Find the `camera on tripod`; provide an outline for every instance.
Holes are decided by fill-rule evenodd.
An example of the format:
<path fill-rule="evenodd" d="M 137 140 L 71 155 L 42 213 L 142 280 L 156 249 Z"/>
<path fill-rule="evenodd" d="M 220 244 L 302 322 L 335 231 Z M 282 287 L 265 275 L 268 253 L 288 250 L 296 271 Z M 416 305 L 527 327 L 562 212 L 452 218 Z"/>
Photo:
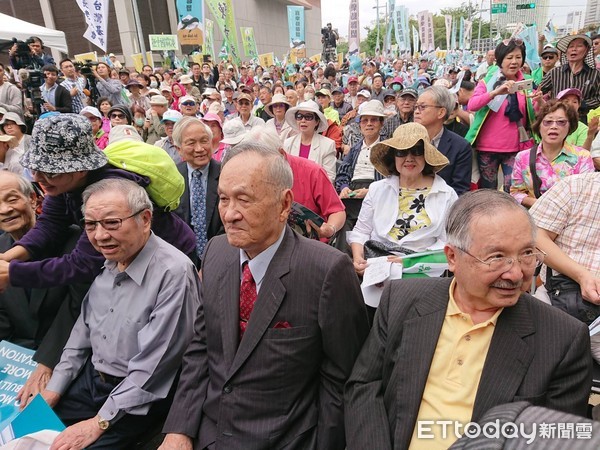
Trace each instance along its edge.
<path fill-rule="evenodd" d="M 87 76 L 93 77 L 93 71 L 96 67 L 98 63 L 94 62 L 93 61 L 88 59 L 84 63 L 77 61 L 74 64 L 77 70 L 83 75 L 87 77 L 89 77 Z"/>

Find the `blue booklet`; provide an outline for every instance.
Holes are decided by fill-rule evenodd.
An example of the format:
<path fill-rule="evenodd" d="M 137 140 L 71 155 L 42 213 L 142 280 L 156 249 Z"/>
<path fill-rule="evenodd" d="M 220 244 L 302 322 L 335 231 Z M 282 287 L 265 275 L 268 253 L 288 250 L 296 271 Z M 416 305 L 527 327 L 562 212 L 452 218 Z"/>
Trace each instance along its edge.
<path fill-rule="evenodd" d="M 56 414 L 45 401 L 39 393 L 10 423 L 10 424 L 0 431 L 0 444 L 5 444 L 15 439 L 43 430 L 63 431 L 65 427 Z"/>

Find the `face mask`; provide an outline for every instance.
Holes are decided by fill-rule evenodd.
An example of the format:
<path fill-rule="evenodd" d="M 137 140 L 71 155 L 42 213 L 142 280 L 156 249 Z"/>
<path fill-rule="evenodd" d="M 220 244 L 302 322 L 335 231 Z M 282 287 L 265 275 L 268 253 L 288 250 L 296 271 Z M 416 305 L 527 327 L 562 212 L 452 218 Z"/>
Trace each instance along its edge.
<path fill-rule="evenodd" d="M 394 104 L 392 104 L 390 105 L 385 107 L 385 111 L 388 112 L 394 112 L 394 113 L 396 112 L 396 108 Z"/>
<path fill-rule="evenodd" d="M 400 91 L 402 88 L 403 87 L 399 84 L 393 84 L 392 87 L 392 89 L 396 92 Z"/>
<path fill-rule="evenodd" d="M 140 127 L 144 125 L 144 119 L 142 118 L 136 118 L 135 120 L 135 124 Z"/>
<path fill-rule="evenodd" d="M 151 81 L 150 86 L 150 87 L 155 89 L 158 88 L 158 83 L 155 81 Z"/>

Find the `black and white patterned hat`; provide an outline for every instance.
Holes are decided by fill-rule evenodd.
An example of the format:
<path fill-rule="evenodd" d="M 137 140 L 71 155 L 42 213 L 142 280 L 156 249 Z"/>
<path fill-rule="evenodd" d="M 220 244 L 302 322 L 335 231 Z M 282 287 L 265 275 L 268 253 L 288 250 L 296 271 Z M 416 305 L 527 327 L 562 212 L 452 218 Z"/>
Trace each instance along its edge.
<path fill-rule="evenodd" d="M 107 158 L 101 150 L 96 146 L 90 122 L 87 118 L 77 114 L 61 114 L 38 120 L 33 127 L 32 138 L 25 152 L 20 160 L 21 165 L 32 170 L 56 174 L 95 170 L 107 164 Z"/>

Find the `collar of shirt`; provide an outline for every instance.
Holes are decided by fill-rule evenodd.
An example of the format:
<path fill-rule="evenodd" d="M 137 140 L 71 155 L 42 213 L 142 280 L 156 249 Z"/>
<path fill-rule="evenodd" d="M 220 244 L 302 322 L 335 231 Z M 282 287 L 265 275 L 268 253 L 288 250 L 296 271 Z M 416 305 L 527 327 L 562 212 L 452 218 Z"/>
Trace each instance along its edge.
<path fill-rule="evenodd" d="M 51 92 L 55 90 L 57 88 L 58 84 L 56 83 L 51 87 L 49 89 L 46 83 L 45 82 L 42 86 L 42 90 L 46 92 Z"/>
<path fill-rule="evenodd" d="M 443 125 L 440 131 L 431 141 L 432 145 L 436 147 L 436 148 L 438 147 L 442 136 L 444 131 L 444 128 Z"/>
<path fill-rule="evenodd" d="M 470 314 L 462 312 L 456 303 L 454 297 L 454 293 L 456 285 L 456 278 L 453 278 L 450 285 L 449 290 L 449 301 L 446 313 L 446 316 L 461 316 L 467 320 L 472 321 Z M 491 318 L 486 321 L 480 323 L 475 326 L 477 328 L 481 328 L 486 326 L 491 325 L 495 326 L 497 322 L 499 316 L 503 310 L 501 307 Z"/>
<path fill-rule="evenodd" d="M 139 286 L 141 286 L 145 274 L 148 268 L 150 261 L 158 246 L 158 239 L 152 231 L 149 238 L 143 248 L 125 270 L 124 272 Z M 117 281 L 117 277 L 119 273 L 117 266 L 117 262 L 106 260 L 104 266 L 113 273 L 115 274 L 115 281 Z"/>
<path fill-rule="evenodd" d="M 379 137 L 370 145 L 368 147 L 366 143 L 363 138 L 362 144 L 361 151 L 368 149 L 370 150 L 374 146 L 380 142 L 380 137 Z"/>
<path fill-rule="evenodd" d="M 277 251 L 283 239 L 287 227 L 284 227 L 277 241 L 268 247 L 255 257 L 252 259 L 249 258 L 244 250 L 240 248 L 240 282 L 242 278 L 242 266 L 247 260 L 257 288 L 257 293 L 259 292 L 260 286 L 268 268 L 273 257 Z"/>
<path fill-rule="evenodd" d="M 566 160 L 571 162 L 574 166 L 577 162 L 577 156 L 572 146 L 565 142 L 563 147 L 560 152 L 556 155 L 552 161 L 548 160 L 548 158 L 543 154 L 542 149 L 542 144 L 538 145 L 536 152 L 536 157 L 543 157 L 551 163 L 556 160 L 563 154 Z"/>

